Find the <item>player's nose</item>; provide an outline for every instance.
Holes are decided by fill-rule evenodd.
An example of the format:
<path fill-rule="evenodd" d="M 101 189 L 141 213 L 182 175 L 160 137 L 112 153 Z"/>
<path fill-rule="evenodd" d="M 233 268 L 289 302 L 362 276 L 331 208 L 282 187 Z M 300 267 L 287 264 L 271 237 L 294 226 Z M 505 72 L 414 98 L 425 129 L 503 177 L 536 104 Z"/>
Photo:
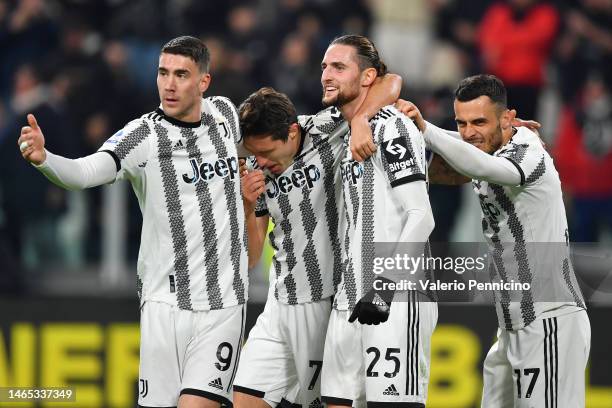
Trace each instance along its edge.
<path fill-rule="evenodd" d="M 329 67 L 327 67 L 323 69 L 321 75 L 321 82 L 324 87 L 328 82 L 332 81 L 331 80 L 331 76 L 330 72 Z"/>
<path fill-rule="evenodd" d="M 169 77 L 165 82 L 164 85 L 164 89 L 167 91 L 174 91 L 176 88 L 176 82 L 174 78 L 173 77 Z"/>
<path fill-rule="evenodd" d="M 470 139 L 476 136 L 477 133 L 475 128 L 469 124 L 467 124 L 464 129 L 463 134 L 464 134 L 464 138 Z"/>
<path fill-rule="evenodd" d="M 256 155 L 255 157 L 258 164 L 261 168 L 264 168 L 269 166 L 270 162 L 269 160 L 262 156 Z"/>

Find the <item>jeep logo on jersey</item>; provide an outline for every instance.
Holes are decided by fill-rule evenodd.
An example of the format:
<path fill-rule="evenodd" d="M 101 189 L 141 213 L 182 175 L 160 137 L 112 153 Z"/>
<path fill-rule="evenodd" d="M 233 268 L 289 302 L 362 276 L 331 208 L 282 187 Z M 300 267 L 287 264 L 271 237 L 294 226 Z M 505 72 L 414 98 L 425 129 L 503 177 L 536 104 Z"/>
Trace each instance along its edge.
<path fill-rule="evenodd" d="M 184 182 L 192 184 L 192 183 L 196 183 L 200 180 L 208 181 L 212 179 L 216 176 L 223 178 L 230 177 L 230 179 L 234 179 L 238 173 L 238 161 L 236 157 L 227 157 L 225 158 L 221 158 L 214 162 L 203 162 L 199 165 L 196 159 L 190 159 L 190 163 L 192 167 L 192 175 L 185 173 L 182 176 Z"/>
<path fill-rule="evenodd" d="M 321 178 L 321 171 L 314 165 L 312 164 L 304 168 L 298 169 L 285 176 L 281 176 L 277 178 L 269 177 L 266 178 L 267 194 L 269 198 L 275 198 L 279 196 L 279 194 L 287 194 L 294 188 L 301 188 L 306 185 L 308 189 L 312 189 L 315 182 Z"/>
<path fill-rule="evenodd" d="M 356 161 L 352 160 L 351 161 L 341 166 L 341 172 L 342 180 L 350 183 L 351 184 L 356 184 L 359 178 L 363 176 L 364 169 L 362 164 Z"/>

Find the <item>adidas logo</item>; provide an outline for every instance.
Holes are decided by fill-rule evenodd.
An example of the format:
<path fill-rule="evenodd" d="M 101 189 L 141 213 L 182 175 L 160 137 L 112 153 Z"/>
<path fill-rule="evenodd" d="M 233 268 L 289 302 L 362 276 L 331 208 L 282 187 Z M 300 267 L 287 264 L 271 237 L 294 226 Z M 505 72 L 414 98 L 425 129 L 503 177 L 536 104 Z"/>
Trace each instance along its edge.
<path fill-rule="evenodd" d="M 394 384 L 391 384 L 383 393 L 383 395 L 389 395 L 398 396 L 400 395 L 396 388 Z"/>
<path fill-rule="evenodd" d="M 182 140 L 179 139 L 175 144 L 172 149 L 174 152 L 174 150 L 178 150 L 184 148 L 184 144 L 183 144 Z"/>
<path fill-rule="evenodd" d="M 317 398 L 310 403 L 308 408 L 323 408 L 323 406 L 322 401 L 318 398 Z"/>
<path fill-rule="evenodd" d="M 218 389 L 221 390 L 223 389 L 223 386 L 220 378 L 218 378 L 212 381 L 208 384 L 210 386 Z"/>

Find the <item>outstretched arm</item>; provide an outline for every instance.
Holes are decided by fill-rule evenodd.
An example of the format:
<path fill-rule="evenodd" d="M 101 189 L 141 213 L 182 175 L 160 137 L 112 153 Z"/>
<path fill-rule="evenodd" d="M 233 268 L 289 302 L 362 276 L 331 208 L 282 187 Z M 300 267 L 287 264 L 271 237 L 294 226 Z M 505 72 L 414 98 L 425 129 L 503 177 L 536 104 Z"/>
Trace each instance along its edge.
<path fill-rule="evenodd" d="M 433 184 L 454 185 L 460 185 L 469 182 L 470 178 L 458 172 L 456 167 L 453 168 L 445 159 L 438 154 L 435 154 L 429 165 L 428 170 L 429 181 Z M 424 120 L 423 116 L 416 105 L 409 101 L 399 99 L 395 105 L 398 110 L 413 120 L 420 131 L 424 133 L 430 128 L 435 128 L 435 132 L 443 132 L 450 138 L 460 141 L 462 140 L 459 132 L 438 128 Z M 530 120 L 522 120 L 516 117 L 516 110 L 511 110 L 513 119 L 512 125 L 516 127 L 524 126 L 535 132 L 542 126 L 538 122 Z"/>
<path fill-rule="evenodd" d="M 70 190 L 78 190 L 97 186 L 114 182 L 117 174 L 116 164 L 112 156 L 105 152 L 97 152 L 91 155 L 77 159 L 69 159 L 46 151 L 46 160 L 40 165 L 34 166 L 52 182 L 58 186 Z"/>
<path fill-rule="evenodd" d="M 45 140 L 42 132 L 33 114 L 27 114 L 28 126 L 23 127 L 17 143 L 24 159 L 31 163 L 52 182 L 60 187 L 71 190 L 77 190 L 109 183 L 115 180 L 117 172 L 115 161 L 108 153 L 98 152 L 88 156 L 74 160 L 53 154 L 44 148 Z"/>
<path fill-rule="evenodd" d="M 382 107 L 392 104 L 398 99 L 401 91 L 402 83 L 402 78 L 398 75 L 390 73 L 376 79 L 374 83 L 368 91 L 366 98 L 351 121 L 351 150 L 353 159 L 361 162 L 365 160 L 373 154 L 376 150 L 369 123 L 369 119 L 373 117 Z"/>

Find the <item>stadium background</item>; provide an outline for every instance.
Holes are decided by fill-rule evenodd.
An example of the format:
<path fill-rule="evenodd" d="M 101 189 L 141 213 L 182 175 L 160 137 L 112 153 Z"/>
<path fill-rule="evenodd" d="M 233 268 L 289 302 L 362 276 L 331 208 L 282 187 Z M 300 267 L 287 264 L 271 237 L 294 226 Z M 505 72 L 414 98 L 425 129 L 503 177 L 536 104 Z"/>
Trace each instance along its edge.
<path fill-rule="evenodd" d="M 138 368 L 138 310 L 134 277 L 141 222 L 137 202 L 124 183 L 80 192 L 65 192 L 54 187 L 21 159 L 15 143 L 27 112 L 34 112 L 44 131 L 49 149 L 73 158 L 88 154 L 128 121 L 158 106 L 155 78 L 160 45 L 176 35 L 189 34 L 201 36 L 212 50 L 212 83 L 207 95 L 225 95 L 237 105 L 251 92 L 268 84 L 289 95 L 301 113 L 312 113 L 320 109 L 320 60 L 329 41 L 340 33 L 363 33 L 373 39 L 387 65 L 404 78 L 403 97 L 417 103 L 428 120 L 453 129 L 452 90 L 459 79 L 472 73 L 491 72 L 501 76 L 509 90 L 509 103 L 524 118 L 535 118 L 543 124 L 542 135 L 562 177 L 572 241 L 584 243 L 574 261 L 590 307 L 592 345 L 587 388 L 587 407 L 612 407 L 612 370 L 610 317 L 612 313 L 612 69 L 612 0 L 507 1 L 496 7 L 492 0 L 382 0 L 360 1 L 320 0 L 197 1 L 129 0 L 0 0 L 0 386 L 76 386 L 78 407 L 125 407 L 134 405 Z M 429 407 L 477 407 L 480 396 L 482 360 L 494 337 L 496 324 L 493 308 L 441 304 L 439 325 L 434 335 Z M 437 224 L 431 241 L 481 241 L 479 208 L 468 187 L 431 187 L 431 199 Z M 251 273 L 250 328 L 264 306 L 270 251 Z"/>

